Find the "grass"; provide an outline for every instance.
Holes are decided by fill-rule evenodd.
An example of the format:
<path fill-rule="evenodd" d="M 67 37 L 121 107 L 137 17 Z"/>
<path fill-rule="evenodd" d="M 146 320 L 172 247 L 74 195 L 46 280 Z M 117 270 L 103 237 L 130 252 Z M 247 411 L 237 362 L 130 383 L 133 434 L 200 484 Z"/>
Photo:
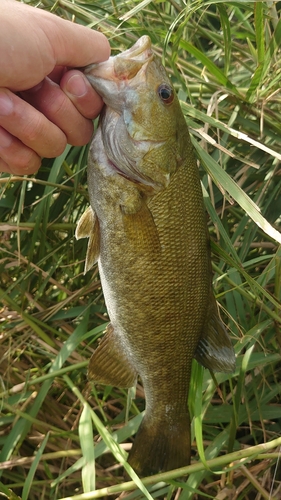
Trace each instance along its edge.
<path fill-rule="evenodd" d="M 244 500 L 277 499 L 281 497 L 281 471 L 280 467 L 281 391 L 281 246 L 280 226 L 281 200 L 280 86 L 281 76 L 281 2 L 209 1 L 94 1 L 42 0 L 38 7 L 101 30 L 109 37 L 113 54 L 130 46 L 141 35 L 150 34 L 156 51 L 163 61 L 177 90 L 201 164 L 200 169 L 205 203 L 208 213 L 213 255 L 214 287 L 223 318 L 230 331 L 237 356 L 237 371 L 230 375 L 216 374 L 214 378 L 194 362 L 190 396 L 192 416 L 193 454 L 190 467 L 138 481 L 127 465 L 127 472 L 133 481 L 126 481 L 122 467 L 133 436 L 139 425 L 144 407 L 142 386 L 138 384 L 135 392 L 100 386 L 90 389 L 87 384 L 87 363 L 105 326 L 107 318 L 97 270 L 82 275 L 87 241 L 73 239 L 76 223 L 88 204 L 86 177 L 87 148 L 70 147 L 56 160 L 45 160 L 36 176 L 22 178 L 2 174 L 0 180 L 0 294 L 1 390 L 0 437 L 0 497 L 16 500 L 84 500 L 94 498 L 118 498 L 127 492 L 127 499 L 153 498 L 182 500 L 211 498 Z"/>

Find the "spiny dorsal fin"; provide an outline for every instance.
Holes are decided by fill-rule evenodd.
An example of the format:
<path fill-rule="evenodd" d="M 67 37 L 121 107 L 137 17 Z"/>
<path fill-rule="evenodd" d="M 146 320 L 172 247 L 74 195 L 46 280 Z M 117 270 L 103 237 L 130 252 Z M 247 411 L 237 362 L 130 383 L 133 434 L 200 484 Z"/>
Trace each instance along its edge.
<path fill-rule="evenodd" d="M 233 372 L 235 369 L 235 353 L 230 339 L 221 320 L 215 298 L 212 289 L 210 298 L 209 307 L 204 326 L 202 335 L 200 339 L 196 350 L 195 357 L 196 360 L 205 367 L 213 371 L 228 372 Z"/>
<path fill-rule="evenodd" d="M 137 374 L 129 359 L 125 353 L 122 345 L 111 324 L 109 324 L 106 330 L 106 334 L 102 339 L 100 344 L 93 354 L 90 360 L 88 372 L 88 378 L 92 381 L 103 384 L 115 386 L 122 388 L 131 388 L 135 383 L 137 378 Z"/>
<path fill-rule="evenodd" d="M 75 235 L 76 239 L 79 239 L 88 237 L 89 239 L 84 269 L 84 274 L 91 269 L 91 268 L 97 261 L 99 256 L 100 248 L 100 235 L 98 218 L 93 210 L 90 206 L 83 214 L 80 219 L 78 223 L 76 228 Z"/>

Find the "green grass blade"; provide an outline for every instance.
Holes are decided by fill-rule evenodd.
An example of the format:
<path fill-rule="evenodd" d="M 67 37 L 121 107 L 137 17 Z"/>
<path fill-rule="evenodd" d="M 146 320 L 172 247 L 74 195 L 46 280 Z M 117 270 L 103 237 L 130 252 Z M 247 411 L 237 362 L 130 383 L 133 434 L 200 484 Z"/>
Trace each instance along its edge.
<path fill-rule="evenodd" d="M 153 500 L 152 497 L 144 486 L 142 482 L 130 465 L 126 461 L 127 455 L 113 438 L 106 428 L 92 409 L 88 406 L 93 423 L 107 446 L 111 451 L 119 463 L 122 464 L 126 471 L 130 476 L 138 487 L 142 492 L 148 500 Z M 71 380 L 65 377 L 69 385 L 72 389 L 83 405 L 83 406 L 88 405 L 82 395 L 74 385 Z"/>
<path fill-rule="evenodd" d="M 6 439 L 0 454 L 0 462 L 8 460 L 14 451 L 19 442 L 23 440 L 29 431 L 32 424 L 31 422 L 21 418 L 19 419 L 9 435 Z M 60 369 L 68 357 L 77 346 L 81 340 L 82 335 L 87 326 L 88 320 L 87 313 L 77 328 L 65 343 L 54 361 L 50 371 L 52 373 Z M 44 382 L 29 412 L 31 419 L 35 418 L 54 380 L 50 379 Z M 0 471 L 0 476 L 2 475 L 3 471 Z"/>
<path fill-rule="evenodd" d="M 217 6 L 220 17 L 220 19 L 223 35 L 223 40 L 225 49 L 224 62 L 224 72 L 227 77 L 229 72 L 230 67 L 231 57 L 232 43 L 231 28 L 227 10 L 223 4 L 218 4 Z"/>
<path fill-rule="evenodd" d="M 95 455 L 93 437 L 93 432 L 91 416 L 89 405 L 86 402 L 83 407 L 83 408 L 79 422 L 78 433 L 79 431 L 80 444 L 85 464 L 82 468 L 82 477 L 83 491 L 86 493 L 96 489 L 95 474 Z"/>
<path fill-rule="evenodd" d="M 2 483 L 0 481 L 0 492 L 1 496 L 6 498 L 9 500 L 23 500 L 19 497 L 8 488 Z"/>
<path fill-rule="evenodd" d="M 257 50 L 258 64 L 262 64 L 264 60 L 265 56 L 265 40 L 264 33 L 265 29 L 264 22 L 264 6 L 263 2 L 255 2 L 254 10 L 255 22 L 255 28 L 256 42 Z"/>
<path fill-rule="evenodd" d="M 35 473 L 46 445 L 50 436 L 49 433 L 47 433 L 38 450 L 36 454 L 35 459 L 32 463 L 27 476 L 25 482 L 22 492 L 22 500 L 28 500 L 29 498 L 30 491 L 32 487 L 32 483 L 34 478 Z"/>
<path fill-rule="evenodd" d="M 261 214 L 257 206 L 246 194 L 232 179 L 226 172 L 219 167 L 219 166 L 192 137 L 193 146 L 194 145 L 207 171 L 214 181 L 223 187 L 237 202 L 245 211 L 254 222 L 267 234 L 272 238 L 273 238 L 281 244 L 281 233 L 271 226 L 265 218 Z"/>
<path fill-rule="evenodd" d="M 200 459 L 207 469 L 208 467 L 206 461 L 203 442 L 203 420 L 204 414 L 202 404 L 203 380 L 204 368 L 194 361 L 192 369 L 192 377 L 189 398 L 189 403 L 190 409 L 193 414 L 193 418 L 194 430 L 196 441 L 198 451 Z"/>
<path fill-rule="evenodd" d="M 181 40 L 180 45 L 183 49 L 190 53 L 198 59 L 209 71 L 213 78 L 216 78 L 217 82 L 230 90 L 237 95 L 238 92 L 236 88 L 220 69 L 204 54 L 190 43 L 184 40 Z"/>

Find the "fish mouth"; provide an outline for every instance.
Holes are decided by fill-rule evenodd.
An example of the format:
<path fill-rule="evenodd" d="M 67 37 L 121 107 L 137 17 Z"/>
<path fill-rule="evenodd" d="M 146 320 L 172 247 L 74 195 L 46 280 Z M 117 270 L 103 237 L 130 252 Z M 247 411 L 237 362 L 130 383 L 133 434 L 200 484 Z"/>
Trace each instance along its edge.
<path fill-rule="evenodd" d="M 119 54 L 119 57 L 126 58 L 135 59 L 139 57 L 140 55 L 144 54 L 145 51 L 149 51 L 149 56 L 151 53 L 151 40 L 149 36 L 145 35 L 144 35 L 137 40 L 133 46 Z"/>
<path fill-rule="evenodd" d="M 87 66 L 84 70 L 85 75 L 93 86 L 98 92 L 102 90 L 99 88 L 98 79 L 109 81 L 123 81 L 132 79 L 140 70 L 144 65 L 153 59 L 153 53 L 151 49 L 151 41 L 148 35 L 144 35 L 130 48 L 123 52 L 115 56 L 111 56 L 107 61 Z"/>

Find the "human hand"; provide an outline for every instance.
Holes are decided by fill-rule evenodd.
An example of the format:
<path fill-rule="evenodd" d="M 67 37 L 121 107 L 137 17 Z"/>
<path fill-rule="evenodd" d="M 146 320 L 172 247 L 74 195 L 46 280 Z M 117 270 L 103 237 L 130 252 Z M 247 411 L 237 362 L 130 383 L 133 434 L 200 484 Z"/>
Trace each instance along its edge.
<path fill-rule="evenodd" d="M 75 69 L 67 69 L 102 61 L 108 58 L 110 51 L 108 41 L 102 34 L 62 19 L 45 11 L 10 0 L 1 0 L 0 20 L 1 24 L 0 41 L 1 50 L 0 61 L 0 171 L 21 175 L 35 173 L 41 164 L 41 157 L 55 157 L 62 153 L 67 143 L 78 145 L 86 144 L 90 140 L 93 130 L 92 119 L 98 115 L 103 105 L 102 100 L 96 93 L 82 73 Z"/>

